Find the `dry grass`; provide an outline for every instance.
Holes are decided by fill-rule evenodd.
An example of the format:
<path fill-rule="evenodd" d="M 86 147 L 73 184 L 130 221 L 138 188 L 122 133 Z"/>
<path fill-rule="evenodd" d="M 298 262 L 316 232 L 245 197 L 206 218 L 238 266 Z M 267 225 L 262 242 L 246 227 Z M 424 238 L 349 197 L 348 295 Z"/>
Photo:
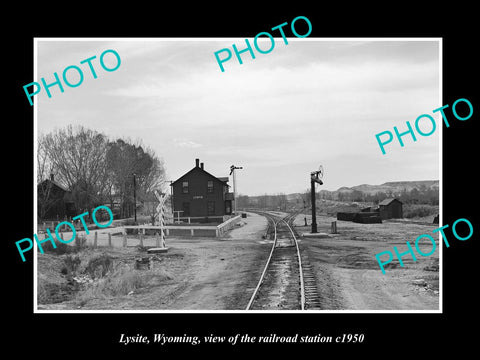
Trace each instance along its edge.
<path fill-rule="evenodd" d="M 163 284 L 173 278 L 168 272 L 162 269 L 142 270 L 137 270 L 130 264 L 121 264 L 114 271 L 102 277 L 88 286 L 85 290 L 78 293 L 76 299 L 82 306 L 92 299 L 106 299 L 114 297 L 128 295 L 132 292 L 138 292 L 140 289 Z"/>
<path fill-rule="evenodd" d="M 138 255 L 138 249 L 110 249 L 108 254 L 102 250 L 85 247 L 80 251 L 58 254 L 54 251 L 38 255 L 37 296 L 38 304 L 53 304 L 68 301 L 83 304 L 94 298 L 101 299 L 109 299 L 114 297 L 127 295 L 132 292 L 137 292 L 144 288 L 162 285 L 172 279 L 171 274 L 164 270 L 161 263 L 155 261 L 154 267 L 150 270 L 138 270 L 134 269 L 135 259 Z"/>
<path fill-rule="evenodd" d="M 39 304 L 57 303 L 68 300 L 70 299 L 72 291 L 74 290 L 74 286 L 68 282 L 62 271 L 66 266 L 63 258 L 49 254 L 40 254 L 38 258 L 37 293 L 37 300 Z"/>

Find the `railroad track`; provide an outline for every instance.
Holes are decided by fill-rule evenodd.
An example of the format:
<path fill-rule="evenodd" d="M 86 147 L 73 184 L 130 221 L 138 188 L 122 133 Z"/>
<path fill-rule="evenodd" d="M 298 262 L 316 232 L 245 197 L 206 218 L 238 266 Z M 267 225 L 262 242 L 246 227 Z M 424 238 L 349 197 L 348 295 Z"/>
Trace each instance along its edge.
<path fill-rule="evenodd" d="M 274 241 L 267 261 L 260 278 L 247 306 L 246 310 L 300 310 L 320 308 L 320 303 L 314 273 L 310 264 L 303 263 L 295 231 L 292 224 L 297 214 L 290 214 L 284 217 L 264 212 L 258 214 L 265 216 L 269 222 L 267 232 L 264 237 Z"/>

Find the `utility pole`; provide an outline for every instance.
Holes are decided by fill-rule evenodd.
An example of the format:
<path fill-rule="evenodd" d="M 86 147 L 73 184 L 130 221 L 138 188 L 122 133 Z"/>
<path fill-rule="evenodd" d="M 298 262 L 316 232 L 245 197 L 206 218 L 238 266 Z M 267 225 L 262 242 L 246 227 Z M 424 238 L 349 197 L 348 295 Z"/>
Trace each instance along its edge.
<path fill-rule="evenodd" d="M 133 183 L 134 189 L 133 187 L 134 201 L 134 218 L 135 224 L 137 224 L 137 220 L 136 205 L 136 175 L 137 174 L 133 173 Z"/>
<path fill-rule="evenodd" d="M 243 167 L 237 167 L 233 165 L 231 165 L 230 170 L 230 175 L 234 174 L 233 175 L 233 181 L 234 199 L 234 213 L 236 216 L 236 181 L 235 170 L 238 169 L 243 169 Z"/>
<path fill-rule="evenodd" d="M 317 233 L 316 210 L 316 200 L 315 187 L 315 183 L 320 183 L 318 184 L 323 185 L 323 183 L 321 179 L 323 176 L 323 168 L 321 165 L 318 171 L 311 172 L 310 181 L 311 179 L 311 195 L 312 217 L 311 232 L 313 233 Z"/>
<path fill-rule="evenodd" d="M 304 218 L 305 226 L 307 226 L 307 222 L 306 213 L 307 209 L 306 211 L 306 201 L 304 197 L 303 202 Z"/>
<path fill-rule="evenodd" d="M 174 181 L 170 180 L 170 201 L 172 213 L 173 219 L 175 223 L 174 217 L 175 213 L 174 205 L 173 188 L 173 182 Z"/>

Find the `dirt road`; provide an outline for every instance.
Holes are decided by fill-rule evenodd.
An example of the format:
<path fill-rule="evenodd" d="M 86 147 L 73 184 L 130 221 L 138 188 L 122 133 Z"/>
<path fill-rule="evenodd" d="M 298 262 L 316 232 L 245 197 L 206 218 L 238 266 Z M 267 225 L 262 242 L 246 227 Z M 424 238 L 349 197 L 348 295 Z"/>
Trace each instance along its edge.
<path fill-rule="evenodd" d="M 413 242 L 417 236 L 431 232 L 434 226 L 388 222 L 381 224 L 360 224 L 343 221 L 337 221 L 338 234 L 332 234 L 327 238 L 303 238 L 300 243 L 303 254 L 315 268 L 317 276 L 317 286 L 323 293 L 324 309 L 341 310 L 439 310 L 439 293 L 438 250 L 430 257 L 420 257 L 415 263 L 410 257 L 404 256 L 403 261 L 406 267 L 401 267 L 397 259 L 386 270 L 386 274 L 382 274 L 374 254 L 387 250 L 393 251 L 392 246 L 396 246 L 400 249 L 406 248 L 405 241 Z M 319 232 L 329 233 L 331 221 L 337 220 L 330 217 L 318 217 Z M 296 224 L 304 225 L 303 215 L 296 219 Z M 310 232 L 309 228 L 298 226 L 298 231 Z"/>

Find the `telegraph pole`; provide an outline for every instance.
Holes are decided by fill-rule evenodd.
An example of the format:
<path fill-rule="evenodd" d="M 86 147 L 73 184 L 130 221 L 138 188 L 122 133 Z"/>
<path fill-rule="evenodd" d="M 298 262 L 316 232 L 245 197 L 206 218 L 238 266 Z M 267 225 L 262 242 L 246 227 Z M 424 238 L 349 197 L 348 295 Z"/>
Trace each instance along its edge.
<path fill-rule="evenodd" d="M 136 175 L 137 174 L 133 173 L 133 184 L 134 204 L 134 218 L 135 224 L 137 224 L 137 220 L 136 203 Z"/>
<path fill-rule="evenodd" d="M 173 185 L 172 187 L 173 182 L 174 181 L 170 180 L 170 201 L 172 213 L 174 223 L 175 221 L 175 214 L 173 192 Z"/>
<path fill-rule="evenodd" d="M 238 169 L 243 169 L 243 167 L 237 167 L 233 165 L 231 165 L 230 170 L 230 175 L 234 174 L 233 175 L 233 181 L 234 199 L 234 213 L 236 216 L 236 183 L 235 170 Z"/>
<path fill-rule="evenodd" d="M 320 183 L 318 184 L 323 185 L 323 183 L 321 179 L 323 176 L 323 168 L 321 165 L 318 171 L 311 172 L 310 181 L 311 179 L 311 191 L 312 221 L 311 228 L 312 228 L 311 232 L 313 233 L 317 233 L 316 210 L 316 200 L 315 187 L 315 183 Z"/>

